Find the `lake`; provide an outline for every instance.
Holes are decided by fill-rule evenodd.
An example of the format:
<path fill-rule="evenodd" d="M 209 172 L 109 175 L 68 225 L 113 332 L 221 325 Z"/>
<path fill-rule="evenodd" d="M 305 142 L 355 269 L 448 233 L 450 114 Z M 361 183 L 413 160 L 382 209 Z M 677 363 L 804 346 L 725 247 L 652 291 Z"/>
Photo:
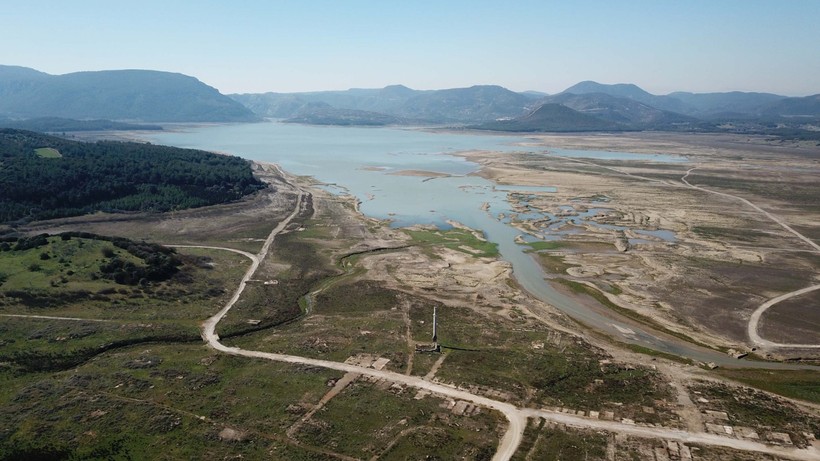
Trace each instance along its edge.
<path fill-rule="evenodd" d="M 277 163 L 291 173 L 311 176 L 326 184 L 329 191 L 355 195 L 361 202 L 361 211 L 370 217 L 394 220 L 392 225 L 433 224 L 447 228 L 447 220 L 454 220 L 472 228 L 483 231 L 487 239 L 497 244 L 502 258 L 510 262 L 519 284 L 533 295 L 565 312 L 580 322 L 605 332 L 624 341 L 700 360 L 726 363 L 733 360 L 724 354 L 704 350 L 671 338 L 656 337 L 633 325 L 628 326 L 584 305 L 554 289 L 544 278 L 545 274 L 532 256 L 524 251 L 529 247 L 514 243 L 520 232 L 497 216 L 513 213 L 506 199 L 509 191 L 548 192 L 555 190 L 548 183 L 540 186 L 498 186 L 488 180 L 468 174 L 478 170 L 478 165 L 451 154 L 462 151 L 485 150 L 508 152 L 546 152 L 547 148 L 523 147 L 515 143 L 533 141 L 522 136 L 424 131 L 417 129 L 314 126 L 268 122 L 251 124 L 200 126 L 182 130 L 148 134 L 142 136 L 155 143 L 229 153 L 253 160 Z M 559 155 L 593 158 L 616 158 L 666 162 L 683 160 L 675 156 L 548 149 Z M 656 236 L 667 241 L 675 236 L 663 234 Z M 414 175 L 399 174 L 410 170 L 415 171 Z M 481 209 L 486 202 L 490 209 Z"/>

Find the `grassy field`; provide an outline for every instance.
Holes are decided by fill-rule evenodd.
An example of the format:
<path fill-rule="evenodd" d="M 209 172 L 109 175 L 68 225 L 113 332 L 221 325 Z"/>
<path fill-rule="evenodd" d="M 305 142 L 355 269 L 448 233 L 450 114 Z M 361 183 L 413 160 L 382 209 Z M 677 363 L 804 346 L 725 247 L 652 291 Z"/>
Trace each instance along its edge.
<path fill-rule="evenodd" d="M 62 156 L 60 152 L 56 149 L 47 147 L 45 148 L 39 148 L 35 149 L 35 154 L 41 157 L 46 158 L 61 158 Z"/>
<path fill-rule="evenodd" d="M 288 366 L 217 355 L 200 345 L 177 345 L 135 346 L 106 354 L 71 371 L 47 374 L 4 375 L 0 401 L 3 416 L 0 420 L 0 459 L 195 459 L 241 455 L 252 459 L 269 458 L 269 451 L 288 443 L 281 435 L 301 415 L 284 410 L 290 406 L 299 408 L 315 403 L 327 389 L 326 383 L 338 375 L 324 370 Z M 277 459 L 311 459 L 318 448 L 288 446 L 287 456 Z M 222 442 L 218 435 L 227 426 L 242 434 L 242 441 L 230 443 Z"/>
<path fill-rule="evenodd" d="M 414 397 L 416 390 L 391 388 L 383 390 L 372 384 L 358 381 L 348 387 L 302 428 L 297 438 L 309 444 L 328 447 L 333 450 L 352 457 L 365 458 L 378 455 L 380 459 L 398 460 L 413 459 L 430 459 L 425 457 L 433 456 L 437 459 L 459 459 L 490 460 L 494 454 L 500 427 L 505 423 L 499 416 L 485 410 L 474 416 L 462 416 L 454 414 L 442 408 L 443 400 L 431 395 L 417 401 Z"/>
<path fill-rule="evenodd" d="M 466 229 L 455 228 L 444 230 L 408 230 L 404 231 L 412 238 L 413 243 L 425 247 L 431 247 L 440 246 L 459 251 L 478 257 L 496 257 L 498 253 L 497 245 L 477 236 L 474 232 Z"/>
<path fill-rule="evenodd" d="M 533 251 L 551 250 L 560 249 L 565 247 L 568 245 L 564 242 L 560 241 L 535 241 L 526 243 Z"/>
<path fill-rule="evenodd" d="M 547 461 L 601 459 L 606 459 L 607 438 L 604 434 L 573 430 L 560 429 L 541 420 L 530 420 L 527 426 L 522 444 L 513 457 L 513 461 L 522 461 L 530 459 L 534 459 Z"/>
<path fill-rule="evenodd" d="M 414 344 L 430 342 L 432 310 L 438 308 L 439 341 L 448 354 L 436 377 L 460 385 L 502 390 L 510 395 L 508 399 L 520 404 L 535 402 L 540 405 L 564 405 L 593 410 L 611 408 L 649 422 L 655 422 L 665 417 L 661 409 L 655 414 L 642 413 L 641 408 L 664 398 L 669 391 L 648 368 L 599 363 L 608 355 L 525 319 L 513 320 L 480 314 L 468 308 L 452 306 L 388 288 L 362 278 L 367 275 L 356 271 L 357 258 L 348 258 L 347 274 L 334 283 L 317 280 L 314 286 L 302 285 L 304 293 L 322 288 L 311 304 L 311 312 L 276 327 L 225 339 L 226 343 L 244 348 L 341 361 L 362 354 L 389 359 L 387 369 L 405 373 Z M 226 324 L 241 325 L 249 318 L 262 318 L 265 312 L 276 312 L 286 307 L 284 303 L 271 302 L 261 293 L 279 289 L 301 274 L 321 272 L 331 264 L 327 258 L 321 258 L 319 245 L 310 243 L 315 237 L 297 240 L 304 233 L 292 233 L 277 241 L 271 258 L 285 265 L 276 285 L 251 285 L 247 296 L 230 314 Z M 440 355 L 415 353 L 411 373 L 418 375 L 426 374 Z M 433 251 L 438 245 L 452 248 L 453 243 L 430 230 L 414 236 L 422 236 Z M 291 300 L 291 311 L 299 303 Z"/>
<path fill-rule="evenodd" d="M 99 266 L 112 258 L 120 258 L 138 266 L 142 261 L 109 242 L 91 239 L 50 237 L 46 245 L 26 250 L 0 252 L 0 265 L 3 269 L 4 281 L 0 287 L 0 314 L 5 316 L 0 327 L 0 360 L 14 372 L 60 370 L 82 363 L 105 351 L 133 344 L 156 342 L 186 342 L 199 340 L 199 323 L 218 309 L 231 293 L 231 286 L 241 275 L 250 263 L 239 255 L 225 252 L 206 252 L 202 250 L 186 250 L 178 255 L 182 264 L 176 274 L 165 281 L 126 286 L 100 276 Z M 78 320 L 67 320 L 10 316 L 32 316 L 69 318 Z"/>
<path fill-rule="evenodd" d="M 766 371 L 747 369 L 730 369 L 720 368 L 717 373 L 727 378 L 764 390 L 792 398 L 808 401 L 820 405 L 820 372 L 809 370 L 788 370 Z"/>

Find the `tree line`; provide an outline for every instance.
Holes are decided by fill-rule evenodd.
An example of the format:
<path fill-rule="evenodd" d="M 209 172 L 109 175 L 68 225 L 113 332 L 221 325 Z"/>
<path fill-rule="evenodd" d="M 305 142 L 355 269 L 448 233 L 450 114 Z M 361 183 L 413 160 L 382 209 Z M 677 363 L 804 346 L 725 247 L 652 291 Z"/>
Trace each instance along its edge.
<path fill-rule="evenodd" d="M 249 162 L 241 158 L 196 150 L 130 142 L 101 141 L 93 143 L 78 142 L 21 130 L 0 129 L 0 222 L 45 219 L 80 215 L 99 211 L 112 212 L 146 211 L 159 212 L 211 205 L 235 200 L 266 187 L 252 173 Z M 60 152 L 62 158 L 43 158 L 35 154 L 35 148 L 52 147 Z"/>

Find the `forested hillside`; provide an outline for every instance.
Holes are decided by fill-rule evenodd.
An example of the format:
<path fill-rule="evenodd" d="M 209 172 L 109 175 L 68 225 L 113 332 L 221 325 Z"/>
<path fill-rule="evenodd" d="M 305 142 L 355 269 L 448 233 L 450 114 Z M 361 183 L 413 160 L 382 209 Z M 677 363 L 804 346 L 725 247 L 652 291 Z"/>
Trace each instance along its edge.
<path fill-rule="evenodd" d="M 21 130 L 0 129 L 0 222 L 44 219 L 79 215 L 99 211 L 113 212 L 136 211 L 165 211 L 210 205 L 235 200 L 266 186 L 253 176 L 249 163 L 244 159 L 201 151 L 146 144 L 107 141 L 83 143 Z"/>
<path fill-rule="evenodd" d="M 42 117 L 58 117 L 76 119 L 99 119 L 156 122 L 247 122 L 260 120 L 251 111 L 209 86 L 193 77 L 175 73 L 146 70 L 120 70 L 70 73 L 62 75 L 52 75 L 21 67 L 0 65 L 0 116 L 16 119 L 24 119 Z"/>

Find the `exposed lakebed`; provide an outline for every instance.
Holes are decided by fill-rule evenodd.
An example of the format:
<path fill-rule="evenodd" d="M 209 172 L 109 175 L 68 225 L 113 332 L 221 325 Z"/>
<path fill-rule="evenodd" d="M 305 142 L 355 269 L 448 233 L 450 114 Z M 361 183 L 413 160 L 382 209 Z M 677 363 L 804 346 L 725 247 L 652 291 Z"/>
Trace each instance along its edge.
<path fill-rule="evenodd" d="M 410 129 L 333 127 L 299 125 L 270 122 L 266 123 L 191 127 L 185 130 L 150 134 L 149 139 L 156 143 L 230 153 L 254 160 L 277 163 L 291 173 L 311 176 L 327 185 L 327 189 L 335 193 L 349 193 L 361 200 L 361 209 L 367 216 L 391 220 L 394 227 L 428 223 L 447 228 L 449 219 L 484 232 L 487 239 L 498 244 L 502 257 L 511 263 L 517 280 L 530 293 L 564 311 L 581 322 L 626 341 L 700 360 L 729 361 L 726 355 L 691 346 L 678 340 L 650 334 L 633 324 L 628 325 L 612 319 L 607 313 L 591 309 L 558 291 L 544 279 L 545 274 L 525 246 L 515 242 L 521 231 L 512 225 L 512 217 L 519 215 L 510 202 L 510 194 L 550 193 L 555 189 L 550 185 L 532 186 L 498 185 L 470 173 L 476 172 L 480 166 L 453 154 L 464 151 L 535 152 L 545 153 L 545 149 L 517 144 L 533 141 L 522 136 L 505 136 L 482 134 L 441 133 Z M 630 160 L 636 157 L 645 161 L 668 162 L 686 160 L 675 156 L 583 151 L 574 150 L 571 154 L 577 157 Z M 672 231 L 643 231 L 643 235 L 667 242 L 675 240 Z M 547 227 L 541 239 L 560 238 L 560 229 Z M 600 208 L 584 212 L 590 214 L 605 211 L 605 202 Z M 538 219 L 537 210 L 532 215 L 517 219 Z M 555 155 L 567 155 L 568 151 L 555 150 Z"/>

